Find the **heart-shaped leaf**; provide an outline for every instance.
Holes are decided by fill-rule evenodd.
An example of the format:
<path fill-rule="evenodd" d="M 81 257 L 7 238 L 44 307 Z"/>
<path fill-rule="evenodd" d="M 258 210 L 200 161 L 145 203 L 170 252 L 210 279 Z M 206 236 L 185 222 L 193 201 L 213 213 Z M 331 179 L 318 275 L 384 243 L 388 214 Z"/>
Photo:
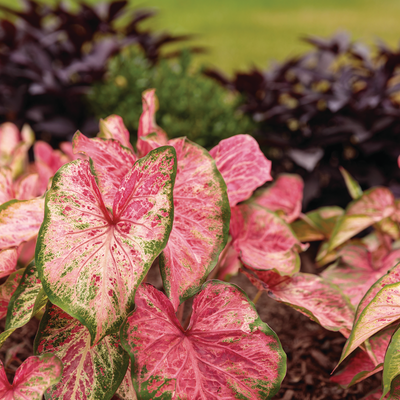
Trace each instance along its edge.
<path fill-rule="evenodd" d="M 23 326 L 43 308 L 47 301 L 47 297 L 43 290 L 34 262 L 31 262 L 26 268 L 19 283 L 8 304 L 7 315 L 5 329 L 0 335 L 0 347 L 11 334 L 17 329 Z"/>
<path fill-rule="evenodd" d="M 35 199 L 23 201 L 13 200 L 7 202 L 0 206 L 0 249 L 4 249 L 18 246 L 24 242 L 28 241 L 36 236 L 43 221 L 44 213 L 44 198 L 35 198 Z"/>
<path fill-rule="evenodd" d="M 275 334 L 259 317 L 254 306 L 243 292 L 235 286 L 217 281 L 208 281 L 193 301 L 193 312 L 189 326 L 186 332 L 181 326 L 175 315 L 173 306 L 165 296 L 150 285 L 140 286 L 136 298 L 136 308 L 121 329 L 121 343 L 131 356 L 133 382 L 139 398 L 158 399 L 200 399 L 209 400 L 238 398 L 243 399 L 269 399 L 277 392 L 285 372 L 285 355 Z"/>
<path fill-rule="evenodd" d="M 160 266 L 165 290 L 176 310 L 181 302 L 197 293 L 207 276 L 217 263 L 219 255 L 227 242 L 229 226 L 230 210 L 226 190 L 226 186 L 212 158 L 206 150 L 184 138 L 168 141 L 176 149 L 178 170 L 174 190 L 174 223 L 168 243 L 160 258 Z"/>
<path fill-rule="evenodd" d="M 101 194 L 88 161 L 76 160 L 62 167 L 53 178 L 53 184 L 46 197 L 46 212 L 44 222 L 39 234 L 36 250 L 36 264 L 43 287 L 51 302 L 59 306 L 87 326 L 92 336 L 92 345 L 96 344 L 102 337 L 117 330 L 121 323 L 133 306 L 135 291 L 156 257 L 166 245 L 172 227 L 173 215 L 172 193 L 176 172 L 176 157 L 174 149 L 169 146 L 156 149 L 143 158 L 138 160 L 123 180 L 115 197 L 112 214 L 105 206 Z"/>
<path fill-rule="evenodd" d="M 8 381 L 3 365 L 0 360 L 0 398 L 6 400 L 41 400 L 44 392 L 48 387 L 58 382 L 61 376 L 63 369 L 62 363 L 59 358 L 51 354 L 44 354 L 40 357 L 32 356 L 24 361 L 17 370 L 12 385 Z"/>
<path fill-rule="evenodd" d="M 239 257 L 243 264 L 252 269 L 261 270 L 269 270 L 274 269 L 282 275 L 289 275 L 298 271 L 300 266 L 300 261 L 298 253 L 302 248 L 301 244 L 287 224 L 275 214 L 260 206 L 253 204 L 243 204 L 232 208 L 231 225 L 230 231 L 233 239 L 233 245 L 238 253 Z"/>
<path fill-rule="evenodd" d="M 227 185 L 229 202 L 231 207 L 242 201 L 246 200 L 250 198 L 255 189 L 262 185 L 266 182 L 272 180 L 270 173 L 271 169 L 271 161 L 268 160 L 261 151 L 255 139 L 249 135 L 237 135 L 230 138 L 223 140 L 209 152 L 215 160 L 218 169 L 221 173 Z"/>
<path fill-rule="evenodd" d="M 336 331 L 341 331 L 343 335 L 347 337 L 351 329 L 354 315 L 354 310 L 348 299 L 344 296 L 337 286 L 331 284 L 316 275 L 303 273 L 298 273 L 292 276 L 281 276 L 273 271 L 249 271 L 244 269 L 242 270 L 254 286 L 261 290 L 265 290 L 270 297 L 277 301 L 287 304 L 329 330 Z"/>
<path fill-rule="evenodd" d="M 9 303 L 13 294 L 16 290 L 20 282 L 23 275 L 25 269 L 23 268 L 12 273 L 7 279 L 0 287 L 0 319 L 6 316 Z"/>
<path fill-rule="evenodd" d="M 117 334 L 107 336 L 101 342 L 94 346 L 89 345 L 91 340 L 89 331 L 77 320 L 73 318 L 54 305 L 49 304 L 41 321 L 34 345 L 35 353 L 40 354 L 47 352 L 51 352 L 58 356 L 64 365 L 62 377 L 59 383 L 48 389 L 45 395 L 47 399 L 68 400 L 82 399 L 87 400 L 109 400 L 118 388 L 125 375 L 130 358 L 122 348 Z"/>
<path fill-rule="evenodd" d="M 88 139 L 78 131 L 73 138 L 73 150 L 75 154 L 82 153 L 93 160 L 98 181 L 106 207 L 112 208 L 114 198 L 118 190 L 122 180 L 132 167 L 136 160 L 136 157 L 132 151 L 122 146 L 118 141 L 112 140 L 105 140 L 98 138 Z"/>
<path fill-rule="evenodd" d="M 100 119 L 100 125 L 99 123 L 100 131 L 97 137 L 104 139 L 113 139 L 118 141 L 125 147 L 131 150 L 132 154 L 134 152 L 132 146 L 130 142 L 130 136 L 129 132 L 126 128 L 121 117 L 117 115 L 111 115 L 104 119 Z"/>
<path fill-rule="evenodd" d="M 284 221 L 290 223 L 296 220 L 299 216 L 301 212 L 304 184 L 302 179 L 299 175 L 291 174 L 281 174 L 278 178 L 272 185 L 265 189 L 256 192 L 255 196 L 253 201 L 257 204 L 279 214 Z"/>

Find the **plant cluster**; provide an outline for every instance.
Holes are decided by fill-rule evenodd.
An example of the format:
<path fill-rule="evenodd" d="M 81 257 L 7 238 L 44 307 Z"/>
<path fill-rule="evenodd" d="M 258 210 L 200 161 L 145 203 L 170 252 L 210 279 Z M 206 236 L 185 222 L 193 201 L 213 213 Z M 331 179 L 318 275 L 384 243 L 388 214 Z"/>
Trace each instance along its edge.
<path fill-rule="evenodd" d="M 346 34 L 340 33 L 329 39 L 311 37 L 304 39 L 314 46 L 313 50 L 301 56 L 291 58 L 264 71 L 254 68 L 250 72 L 238 73 L 231 81 L 216 70 L 208 70 L 207 75 L 214 77 L 225 86 L 242 94 L 245 103 L 240 108 L 258 123 L 256 138 L 267 155 L 273 162 L 277 173 L 288 172 L 301 174 L 305 182 L 304 205 L 310 210 L 316 206 L 329 205 L 345 206 L 350 199 L 337 168 L 341 165 L 353 175 L 365 190 L 378 185 L 389 186 L 398 196 L 399 192 L 400 173 L 393 162 L 400 152 L 399 137 L 400 132 L 399 81 L 400 54 L 398 50 L 392 51 L 381 43 L 372 51 L 360 43 L 352 43 Z"/>
<path fill-rule="evenodd" d="M 89 139 L 78 131 L 71 145 L 63 145 L 64 152 L 52 150 L 40 143 L 35 144 L 36 166 L 15 160 L 23 154 L 26 160 L 30 137 L 27 128 L 20 134 L 12 124 L 1 125 L 0 141 L 14 136 L 14 146 L 2 155 L 0 190 L 5 201 L 0 207 L 0 263 L 5 281 L 0 287 L 0 316 L 6 317 L 5 331 L 0 334 L 0 345 L 35 315 L 41 319 L 34 345 L 35 356 L 30 357 L 18 368 L 12 386 L 4 374 L 4 366 L 0 364 L 0 394 L 11 400 L 23 393 L 31 398 L 72 399 L 110 399 L 115 394 L 122 399 L 198 399 L 269 399 L 277 392 L 286 370 L 286 356 L 275 333 L 259 317 L 252 302 L 239 287 L 222 281 L 239 272 L 245 274 L 260 291 L 304 314 L 327 329 L 341 332 L 348 340 L 341 359 L 347 361 L 331 379 L 342 385 L 354 384 L 383 369 L 383 392 L 380 388 L 368 398 L 399 399 L 398 330 L 393 323 L 398 320 L 398 263 L 400 259 L 399 203 L 388 188 L 378 187 L 363 192 L 360 186 L 345 169 L 340 170 L 353 201 L 344 209 L 333 205 L 302 214 L 303 180 L 296 174 L 282 174 L 268 187 L 255 190 L 271 180 L 271 162 L 263 155 L 254 139 L 248 135 L 239 135 L 223 140 L 209 152 L 185 138 L 170 139 L 155 122 L 156 101 L 154 89 L 144 93 L 135 152 L 129 140 L 129 134 L 120 117 L 113 115 L 100 122 L 100 131 L 96 138 Z M 312 241 L 321 242 L 316 259 L 317 266 L 331 265 L 318 275 L 300 272 L 300 254 Z M 145 282 L 150 266 L 158 261 L 163 283 L 163 292 Z M 38 189 L 40 168 L 55 174 L 44 188 Z M 25 246 L 28 241 L 36 242 L 34 260 L 27 256 Z M 187 300 L 193 300 L 191 318 L 182 319 Z M 29 196 L 19 197 L 25 187 L 31 187 Z M 16 172 L 13 166 L 17 164 L 24 166 Z"/>
<path fill-rule="evenodd" d="M 62 140 L 71 139 L 72 133 L 80 127 L 92 134 L 96 133 L 96 120 L 88 114 L 84 96 L 92 84 L 102 79 L 106 71 L 106 61 L 128 44 L 136 44 L 140 46 L 147 60 L 154 64 L 160 57 L 160 50 L 166 44 L 187 38 L 183 36 L 172 36 L 168 34 L 155 34 L 139 28 L 140 23 L 153 15 L 153 12 L 143 10 L 129 11 L 125 0 L 113 2 L 104 7 L 82 4 L 76 12 L 72 12 L 61 2 L 54 7 L 47 6 L 33 0 L 25 0 L 25 10 L 19 11 L 0 6 L 7 18 L 1 17 L 0 24 L 0 122 L 13 121 L 19 128 L 26 122 L 33 128 L 37 136 L 56 145 Z"/>
<path fill-rule="evenodd" d="M 149 87 L 156 87 L 160 105 L 157 115 L 159 124 L 171 137 L 187 136 L 191 140 L 208 149 L 212 148 L 221 140 L 239 134 L 252 132 L 254 128 L 251 118 L 238 110 L 241 100 L 239 96 L 233 94 L 203 75 L 200 70 L 194 70 L 191 66 L 191 54 L 188 49 L 182 53 L 178 60 L 170 61 L 163 59 L 158 63 L 154 65 L 135 46 L 124 50 L 109 61 L 106 79 L 93 85 L 88 97 L 88 106 L 99 119 L 111 114 L 116 114 L 122 117 L 126 126 L 131 133 L 136 133 L 138 129 L 138 122 L 141 112 L 141 93 Z M 169 101 L 172 97 L 176 101 Z"/>

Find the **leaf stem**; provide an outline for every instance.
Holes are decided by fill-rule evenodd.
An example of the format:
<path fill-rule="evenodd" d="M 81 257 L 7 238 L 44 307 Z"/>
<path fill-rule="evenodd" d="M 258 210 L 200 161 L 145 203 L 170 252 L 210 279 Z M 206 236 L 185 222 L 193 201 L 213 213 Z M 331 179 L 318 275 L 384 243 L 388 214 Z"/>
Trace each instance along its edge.
<path fill-rule="evenodd" d="M 182 325 L 183 314 L 185 305 L 185 302 L 184 302 L 180 304 L 177 311 L 176 316 L 177 314 L 177 318 L 181 324 Z"/>
<path fill-rule="evenodd" d="M 263 291 L 264 290 L 259 290 L 252 301 L 254 305 L 255 305 L 261 296 Z"/>

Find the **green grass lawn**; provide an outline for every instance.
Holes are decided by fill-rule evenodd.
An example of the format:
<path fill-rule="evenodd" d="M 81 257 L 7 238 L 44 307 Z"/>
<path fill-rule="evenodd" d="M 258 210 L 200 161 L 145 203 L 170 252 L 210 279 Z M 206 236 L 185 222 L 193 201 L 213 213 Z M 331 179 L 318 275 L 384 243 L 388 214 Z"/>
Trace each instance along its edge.
<path fill-rule="evenodd" d="M 247 69 L 254 64 L 261 67 L 267 66 L 272 60 L 282 60 L 289 56 L 298 54 L 307 49 L 308 45 L 301 42 L 299 38 L 307 34 L 328 36 L 340 29 L 350 32 L 354 39 L 361 39 L 370 44 L 379 37 L 391 45 L 397 45 L 400 39 L 400 0 L 394 0 L 146 0 L 136 1 L 132 0 L 132 5 L 140 7 L 153 7 L 159 10 L 159 15 L 149 24 L 154 28 L 167 30 L 177 34 L 186 33 L 194 33 L 200 35 L 191 43 L 208 47 L 210 53 L 198 57 L 198 62 L 204 62 L 215 65 L 228 72 L 240 69 Z M 13 4 L 16 0 L 0 0 L 1 4 Z"/>

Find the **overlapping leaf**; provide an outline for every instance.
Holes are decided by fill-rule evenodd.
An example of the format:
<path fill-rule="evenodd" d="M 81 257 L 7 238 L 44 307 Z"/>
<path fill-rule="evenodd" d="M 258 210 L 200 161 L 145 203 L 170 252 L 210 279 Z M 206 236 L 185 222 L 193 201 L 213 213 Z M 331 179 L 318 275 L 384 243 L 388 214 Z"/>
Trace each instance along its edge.
<path fill-rule="evenodd" d="M 135 291 L 154 260 L 166 244 L 172 225 L 173 215 L 172 192 L 176 173 L 175 150 L 171 147 L 163 147 L 153 151 L 138 161 L 124 178 L 114 199 L 112 214 L 105 206 L 101 194 L 88 161 L 76 160 L 62 167 L 53 179 L 53 184 L 46 197 L 46 216 L 39 235 L 36 256 L 36 264 L 45 291 L 51 301 L 81 321 L 89 329 L 94 345 L 109 332 L 115 332 L 133 305 Z"/>
<path fill-rule="evenodd" d="M 34 348 L 36 353 L 41 354 L 47 352 L 51 352 L 58 356 L 64 365 L 61 381 L 47 390 L 45 395 L 47 399 L 70 400 L 109 400 L 118 388 L 125 375 L 129 361 L 129 357 L 120 345 L 118 335 L 114 334 L 108 336 L 95 346 L 91 346 L 90 332 L 78 321 L 67 314 L 57 307 L 49 303 L 40 324 L 38 334 L 35 339 Z"/>
<path fill-rule="evenodd" d="M 203 290 L 196 296 L 193 305 L 193 312 L 188 329 L 184 331 L 176 317 L 172 305 L 163 294 L 150 285 L 140 286 L 136 298 L 136 308 L 121 329 L 122 344 L 131 356 L 133 382 L 139 398 L 158 399 L 202 399 L 207 400 L 228 398 L 253 399 L 270 399 L 277 391 L 285 373 L 285 355 L 275 334 L 266 324 L 261 321 L 254 307 L 243 292 L 235 286 L 216 281 L 209 281 L 203 286 Z"/>
<path fill-rule="evenodd" d="M 3 249 L 18 246 L 24 242 L 34 238 L 38 233 L 40 227 L 43 221 L 44 213 L 44 198 L 35 198 L 35 199 L 23 201 L 16 200 L 12 200 L 0 206 L 0 249 Z"/>
<path fill-rule="evenodd" d="M 24 272 L 24 267 L 12 273 L 7 279 L 0 287 L 0 319 L 6 316 L 9 303 L 13 294 L 16 290 L 21 280 L 22 276 Z"/>
<path fill-rule="evenodd" d="M 5 329 L 0 335 L 0 348 L 7 338 L 17 329 L 23 326 L 41 310 L 45 305 L 47 301 L 47 297 L 43 290 L 34 262 L 31 262 L 26 268 L 19 283 L 8 304 L 7 315 Z"/>
<path fill-rule="evenodd" d="M 291 223 L 297 219 L 301 212 L 304 184 L 302 179 L 299 175 L 291 174 L 281 174 L 278 178 L 270 187 L 256 192 L 254 199 L 255 203 L 279 214 L 287 223 Z"/>
<path fill-rule="evenodd" d="M 226 186 L 211 157 L 206 150 L 184 138 L 168 141 L 176 149 L 178 170 L 174 190 L 174 223 L 168 243 L 160 258 L 160 266 L 163 278 L 165 291 L 176 309 L 181 301 L 192 296 L 199 291 L 208 274 L 217 263 L 219 255 L 227 241 L 229 226 L 230 210 L 226 190 Z"/>
<path fill-rule="evenodd" d="M 97 137 L 104 139 L 113 139 L 118 141 L 125 147 L 129 149 L 133 152 L 133 148 L 130 142 L 130 136 L 129 132 L 126 128 L 121 117 L 117 115 L 110 115 L 109 117 L 100 120 L 100 131 Z"/>
<path fill-rule="evenodd" d="M 268 160 L 261 151 L 255 139 L 249 135 L 237 135 L 230 138 L 223 140 L 209 152 L 215 160 L 218 169 L 221 173 L 226 183 L 228 191 L 229 204 L 232 207 L 240 202 L 250 198 L 255 189 L 262 185 L 266 182 L 272 180 L 270 173 L 271 169 L 271 161 Z"/>
<path fill-rule="evenodd" d="M 292 276 L 281 276 L 273 271 L 252 271 L 242 270 L 245 274 L 256 287 L 260 290 L 265 290 L 269 296 L 275 300 L 291 306 L 328 330 L 336 331 L 340 331 L 347 337 L 351 330 L 354 314 L 354 310 L 348 299 L 344 296 L 337 286 L 331 284 L 316 275 L 303 273 L 298 273 Z"/>
<path fill-rule="evenodd" d="M 0 204 L 2 204 L 9 201 L 10 200 L 14 199 L 15 195 L 14 194 L 13 183 L 11 171 L 10 169 L 6 167 L 2 167 L 1 169 L 0 167 Z"/>
<path fill-rule="evenodd" d="M 40 357 L 32 356 L 25 360 L 17 370 L 12 385 L 8 381 L 3 365 L 0 360 L 0 398 L 6 400 L 20 400 L 24 399 L 35 400 L 41 400 L 44 392 L 48 387 L 58 382 L 61 376 L 63 369 L 62 363 L 59 358 L 51 354 L 44 354 Z"/>
<path fill-rule="evenodd" d="M 397 376 L 400 376 L 400 354 L 399 350 L 400 344 L 400 330 L 397 328 L 392 337 L 389 345 L 384 359 L 383 374 L 383 396 L 387 394 L 390 390 L 393 382 Z"/>
<path fill-rule="evenodd" d="M 19 249 L 15 247 L 4 250 L 0 251 L 0 278 L 10 275 L 11 273 L 15 271 L 17 264 L 19 253 Z"/>
<path fill-rule="evenodd" d="M 274 269 L 282 275 L 289 275 L 298 271 L 300 266 L 300 261 L 298 253 L 302 248 L 300 243 L 286 223 L 275 214 L 260 206 L 252 204 L 243 204 L 232 208 L 231 225 L 230 229 L 233 240 L 233 245 L 238 253 L 243 264 L 253 269 L 262 270 L 269 270 Z"/>
<path fill-rule="evenodd" d="M 116 393 L 117 396 L 123 400 L 137 400 L 137 397 L 136 392 L 133 385 L 132 378 L 131 365 L 131 361 L 129 361 L 129 365 L 125 375 Z"/>

